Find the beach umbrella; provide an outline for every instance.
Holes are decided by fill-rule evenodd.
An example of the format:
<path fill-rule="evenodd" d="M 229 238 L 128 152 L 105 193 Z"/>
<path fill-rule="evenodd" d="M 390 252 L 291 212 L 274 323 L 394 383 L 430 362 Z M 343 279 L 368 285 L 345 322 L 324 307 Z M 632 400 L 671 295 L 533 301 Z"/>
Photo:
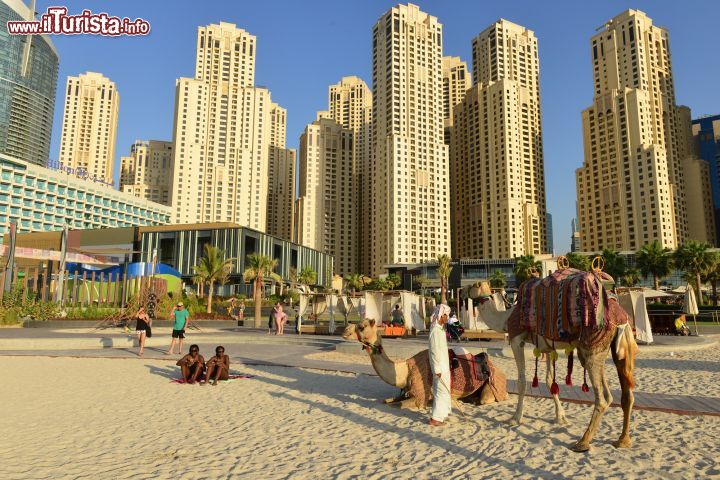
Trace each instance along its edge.
<path fill-rule="evenodd" d="M 698 306 L 692 285 L 688 283 L 686 290 L 683 305 L 683 311 L 684 313 L 692 315 L 694 322 L 696 335 L 698 335 L 698 329 L 697 325 L 696 316 L 699 312 Z"/>

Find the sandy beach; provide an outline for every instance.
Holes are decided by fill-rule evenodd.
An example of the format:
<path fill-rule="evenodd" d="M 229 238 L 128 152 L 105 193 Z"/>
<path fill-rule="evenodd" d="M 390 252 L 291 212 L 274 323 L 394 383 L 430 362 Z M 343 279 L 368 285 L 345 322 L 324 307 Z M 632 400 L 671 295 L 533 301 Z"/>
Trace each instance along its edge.
<path fill-rule="evenodd" d="M 278 367 L 247 367 L 235 364 L 233 371 L 257 376 L 212 387 L 170 384 L 177 372 L 174 362 L 142 359 L 91 359 L 36 357 L 0 357 L 0 364 L 6 375 L 1 397 L 6 413 L 0 420 L 0 462 L 3 479 L 48 478 L 138 479 L 147 478 L 352 478 L 364 479 L 409 478 L 707 478 L 720 475 L 718 439 L 720 435 L 720 417 L 675 415 L 637 410 L 634 414 L 634 449 L 616 451 L 609 443 L 617 438 L 621 423 L 621 409 L 609 409 L 589 455 L 572 453 L 568 448 L 581 434 L 591 414 L 590 406 L 565 403 L 570 427 L 552 425 L 552 401 L 532 398 L 526 402 L 526 423 L 514 429 L 503 424 L 513 410 L 516 397 L 502 404 L 479 407 L 463 404 L 466 420 L 456 412 L 448 425 L 437 429 L 426 425 L 427 414 L 388 407 L 379 402 L 397 392 L 377 377 Z M 720 346 L 705 350 L 641 357 L 638 363 L 638 389 L 645 391 L 692 393 L 720 397 Z M 337 360 L 361 361 L 364 357 L 325 353 Z M 496 359 L 512 378 L 512 359 Z"/>

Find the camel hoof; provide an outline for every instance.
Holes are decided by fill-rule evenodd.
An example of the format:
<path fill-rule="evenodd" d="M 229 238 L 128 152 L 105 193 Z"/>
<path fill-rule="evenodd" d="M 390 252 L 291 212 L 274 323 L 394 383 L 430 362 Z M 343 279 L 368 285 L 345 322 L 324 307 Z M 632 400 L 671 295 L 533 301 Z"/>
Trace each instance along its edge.
<path fill-rule="evenodd" d="M 569 423 L 569 422 L 564 415 L 555 419 L 555 424 L 558 425 L 568 425 Z"/>
<path fill-rule="evenodd" d="M 507 424 L 511 426 L 516 426 L 520 425 L 521 421 L 520 419 L 514 416 L 506 421 Z"/>
<path fill-rule="evenodd" d="M 630 438 L 626 437 L 625 438 L 621 438 L 618 440 L 612 443 L 615 448 L 631 448 L 632 446 L 632 442 Z"/>
<path fill-rule="evenodd" d="M 579 453 L 586 452 L 590 450 L 590 444 L 579 441 L 571 448 L 574 451 Z"/>

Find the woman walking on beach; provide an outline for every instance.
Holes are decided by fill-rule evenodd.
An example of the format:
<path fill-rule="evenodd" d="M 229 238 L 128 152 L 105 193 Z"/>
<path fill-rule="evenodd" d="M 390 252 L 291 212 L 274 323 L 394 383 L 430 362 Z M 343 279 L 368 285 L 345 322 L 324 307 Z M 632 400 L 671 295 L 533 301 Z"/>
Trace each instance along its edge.
<path fill-rule="evenodd" d="M 138 337 L 139 346 L 140 346 L 139 356 L 143 356 L 144 352 L 144 347 L 146 339 L 151 333 L 151 329 L 152 321 L 149 317 L 145 311 L 144 307 L 140 307 L 136 315 L 136 333 Z"/>
<path fill-rule="evenodd" d="M 288 318 L 287 314 L 283 310 L 283 308 L 280 302 L 277 302 L 273 309 L 272 315 L 275 323 L 276 331 L 276 335 L 284 335 L 284 326 Z"/>
<path fill-rule="evenodd" d="M 219 380 L 228 380 L 229 376 L 229 356 L 224 353 L 225 351 L 223 346 L 218 346 L 216 349 L 216 355 L 210 358 L 207 362 L 206 383 L 209 383 L 214 380 L 214 386 L 217 386 Z"/>

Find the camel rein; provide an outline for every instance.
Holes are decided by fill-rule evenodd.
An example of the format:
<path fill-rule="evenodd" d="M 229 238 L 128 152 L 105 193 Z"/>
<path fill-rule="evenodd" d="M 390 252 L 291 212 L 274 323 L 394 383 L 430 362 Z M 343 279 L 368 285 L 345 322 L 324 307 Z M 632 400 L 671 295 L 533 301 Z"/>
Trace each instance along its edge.
<path fill-rule="evenodd" d="M 359 332 L 355 329 L 355 334 L 358 341 L 363 345 L 362 349 L 370 354 L 377 353 L 382 354 L 383 350 L 382 345 L 375 345 L 365 341 L 361 340 Z"/>

